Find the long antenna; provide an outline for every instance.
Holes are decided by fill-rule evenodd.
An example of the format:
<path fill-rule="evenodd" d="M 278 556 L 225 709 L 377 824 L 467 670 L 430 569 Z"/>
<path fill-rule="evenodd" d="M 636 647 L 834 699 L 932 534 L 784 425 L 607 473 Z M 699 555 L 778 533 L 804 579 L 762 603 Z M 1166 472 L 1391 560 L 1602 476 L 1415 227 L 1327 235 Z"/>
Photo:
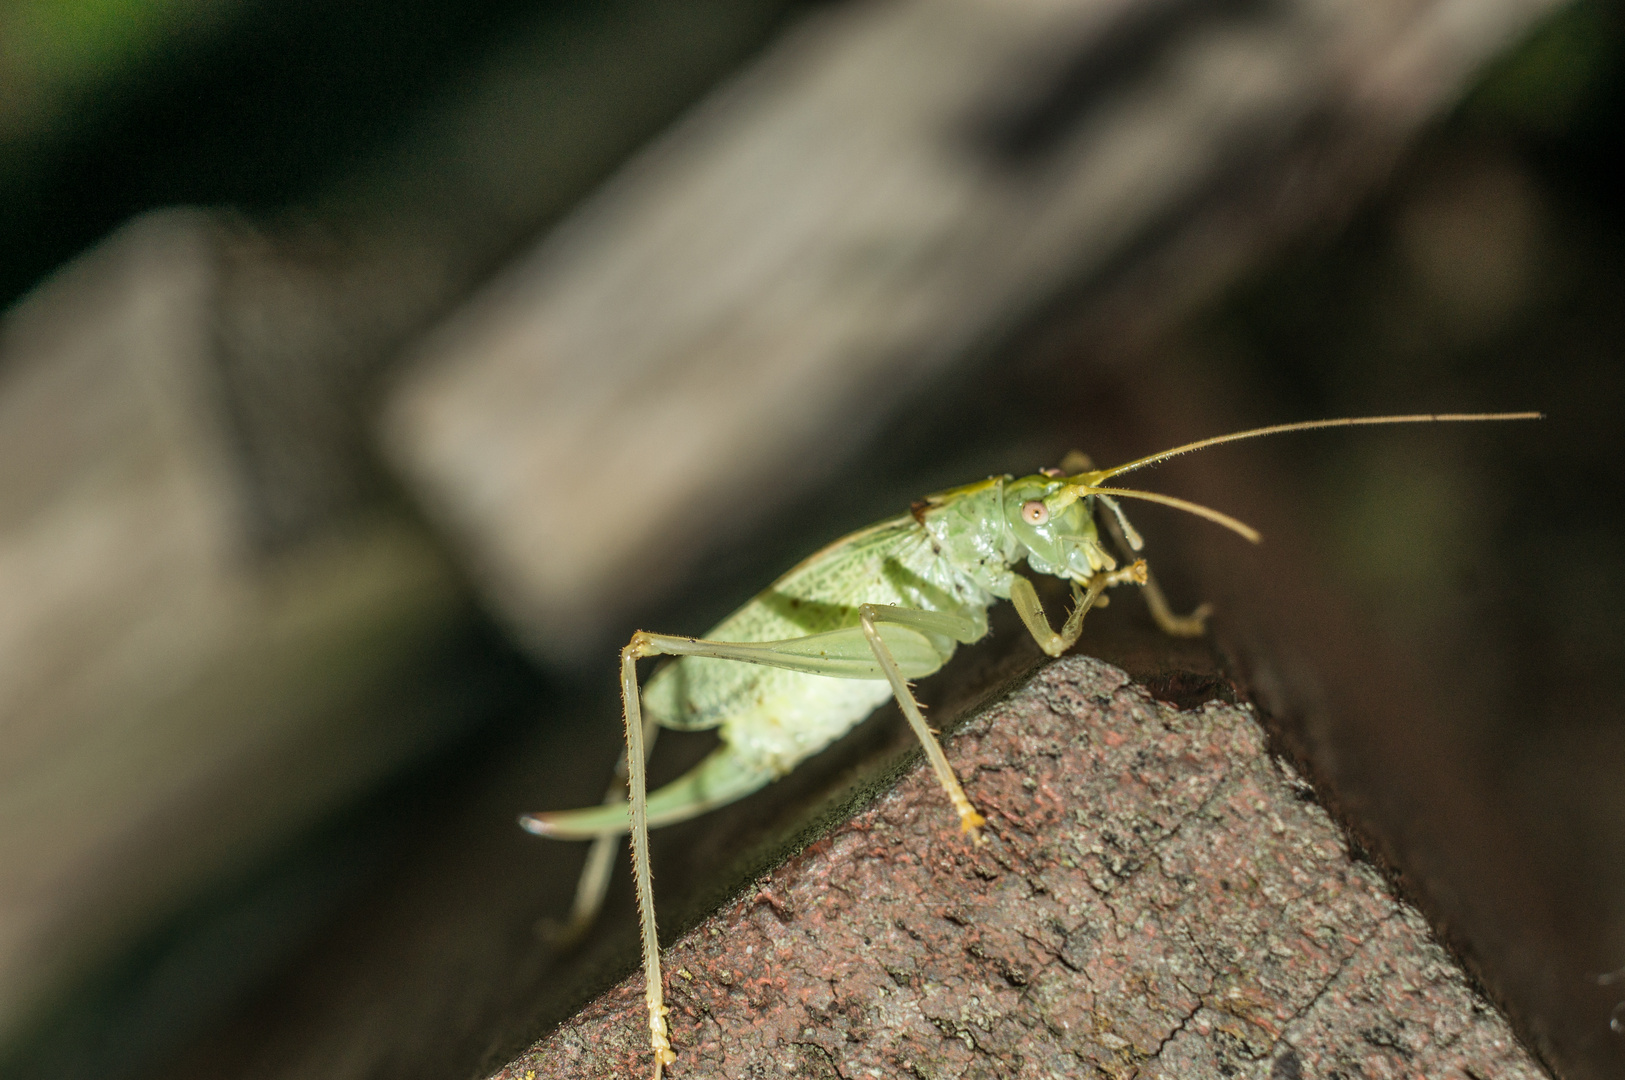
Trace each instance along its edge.
<path fill-rule="evenodd" d="M 1542 419 L 1544 414 L 1537 412 L 1514 412 L 1508 413 L 1450 414 L 1420 414 L 1346 418 L 1279 424 L 1207 438 L 1153 454 L 1112 468 L 1080 474 L 1074 479 L 1092 487 L 1111 477 L 1157 463 L 1188 452 L 1225 443 L 1281 433 L 1339 427 L 1408 423 L 1494 421 Z"/>
<path fill-rule="evenodd" d="M 1260 542 L 1261 536 L 1257 530 L 1230 516 L 1214 509 L 1178 498 L 1157 493 L 1132 489 L 1091 487 L 1083 494 L 1144 500 L 1180 509 L 1225 527 L 1256 544 Z"/>

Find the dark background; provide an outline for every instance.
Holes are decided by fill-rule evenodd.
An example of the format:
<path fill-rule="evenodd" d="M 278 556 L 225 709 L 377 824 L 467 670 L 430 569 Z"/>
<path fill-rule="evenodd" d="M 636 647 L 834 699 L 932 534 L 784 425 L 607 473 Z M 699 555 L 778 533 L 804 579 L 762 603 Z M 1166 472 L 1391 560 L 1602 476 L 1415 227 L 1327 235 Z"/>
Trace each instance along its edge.
<path fill-rule="evenodd" d="M 1198 317 L 1125 361 L 1095 353 L 1064 302 L 887 428 L 864 462 L 750 536 L 718 538 L 715 559 L 645 624 L 697 633 L 810 548 L 935 487 L 1051 462 L 1073 444 L 1108 462 L 1217 430 L 1310 417 L 1386 412 L 1541 409 L 1539 425 L 1327 435 L 1224 451 L 1159 471 L 1155 486 L 1233 511 L 1265 528 L 1273 554 L 1257 554 L 1151 507 L 1134 514 L 1180 601 L 1216 600 L 1221 640 L 1245 663 L 1271 658 L 1281 738 L 1312 762 L 1405 885 L 1427 896 L 1436 925 L 1564 1075 L 1625 1075 L 1625 1038 L 1608 1027 L 1625 986 L 1597 987 L 1596 975 L 1625 965 L 1625 726 L 1615 676 L 1625 665 L 1625 457 L 1618 449 L 1625 396 L 1625 227 L 1621 161 L 1625 23 L 1616 4 L 1572 4 L 1488 72 L 1452 115 L 1426 132 L 1376 196 L 1318 224 Z M 6 305 L 135 213 L 176 204 L 230 207 L 260 227 L 340 236 L 384 222 L 405 233 L 431 208 L 456 204 L 458 168 L 434 134 L 433 118 L 527 49 L 552 50 L 560 114 L 580 121 L 542 187 L 509 213 L 488 212 L 454 252 L 444 309 L 762 42 L 792 5 L 713 4 L 660 30 L 665 68 L 602 29 L 640 5 L 469 3 L 215 5 L 148 27 L 85 71 L 38 75 L 39 93 L 0 94 L 0 301 Z M 478 876 L 445 883 L 460 820 L 506 821 L 538 787 L 517 765 L 568 747 L 608 763 L 616 728 L 573 734 L 611 700 L 610 671 L 541 671 L 482 623 L 447 663 L 447 680 L 477 678 L 485 724 L 460 744 L 341 813 L 261 873 L 202 899 L 92 981 L 13 1055 L 6 1075 L 265 1075 L 302 1060 L 287 1045 L 346 1041 L 292 1001 L 318 984 L 392 982 L 388 947 L 364 928 L 390 921 L 379 905 L 407 904 L 444 938 L 434 956 L 461 958 L 460 905 Z M 413 1056 L 420 1076 L 466 1076 L 539 1034 L 545 1007 L 492 1006 L 507 990 L 457 991 L 510 961 L 515 995 L 542 977 L 538 961 L 485 942 L 486 955 L 429 969 L 424 995 L 456 998 L 438 1054 Z M 514 867 L 513 920 L 557 910 L 561 887 L 530 883 L 528 840 L 491 831 L 482 857 Z M 359 434 L 394 353 L 387 334 L 333 386 Z M 349 499 L 409 500 L 357 434 Z M 319 517 L 265 528 L 273 546 Z M 437 312 L 429 303 L 393 337 L 403 341 Z M 600 955 L 606 971 L 624 960 L 625 940 Z"/>

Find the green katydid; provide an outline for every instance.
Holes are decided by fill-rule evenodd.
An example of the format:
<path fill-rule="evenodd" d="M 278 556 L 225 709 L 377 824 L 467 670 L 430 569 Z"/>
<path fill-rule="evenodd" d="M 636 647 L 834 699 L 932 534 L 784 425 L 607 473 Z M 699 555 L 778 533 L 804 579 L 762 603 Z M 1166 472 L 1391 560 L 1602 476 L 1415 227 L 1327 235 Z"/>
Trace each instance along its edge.
<path fill-rule="evenodd" d="M 1219 511 L 1163 494 L 1110 486 L 1110 478 L 1204 447 L 1271 434 L 1356 425 L 1539 418 L 1528 412 L 1362 417 L 1275 425 L 1199 440 L 1106 469 L 1092 470 L 1083 455 L 1070 455 L 1062 467 L 1023 477 L 999 476 L 929 496 L 906 514 L 845 536 L 808 557 L 700 639 L 638 631 L 620 652 L 627 769 L 597 808 L 525 815 L 520 824 L 537 835 L 595 841 L 578 889 L 570 933 L 580 933 L 602 905 L 618 836 L 630 830 L 639 909 L 655 1080 L 675 1057 L 669 1044 L 648 855 L 647 829 L 683 821 L 751 794 L 835 741 L 890 696 L 895 697 L 968 835 L 978 844 L 984 820 L 971 803 L 914 698 L 908 682 L 940 670 L 961 643 L 973 643 L 988 634 L 987 612 L 997 600 L 1009 599 L 1042 651 L 1058 657 L 1077 641 L 1085 615 L 1114 585 L 1138 584 L 1160 629 L 1177 637 L 1203 634 L 1207 609 L 1175 616 L 1137 553 L 1143 544 L 1116 500 L 1143 499 L 1195 513 L 1257 543 L 1257 531 Z M 656 726 L 685 730 L 719 729 L 721 745 L 690 772 L 650 795 L 645 790 L 646 747 Z M 1030 571 L 1068 580 L 1076 602 L 1059 633 L 1053 630 L 1031 582 L 1013 569 L 1024 559 Z M 640 691 L 635 662 L 651 655 L 680 658 L 654 674 Z M 1095 514 L 1100 516 L 1128 563 L 1122 566 L 1102 541 Z"/>

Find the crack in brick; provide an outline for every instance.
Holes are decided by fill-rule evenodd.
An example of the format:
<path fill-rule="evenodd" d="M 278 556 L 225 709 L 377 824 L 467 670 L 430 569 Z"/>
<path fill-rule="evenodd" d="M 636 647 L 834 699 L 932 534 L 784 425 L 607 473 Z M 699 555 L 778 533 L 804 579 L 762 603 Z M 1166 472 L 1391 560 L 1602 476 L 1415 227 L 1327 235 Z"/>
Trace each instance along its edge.
<path fill-rule="evenodd" d="M 1234 783 L 1233 770 L 1227 769 L 1215 782 L 1212 789 L 1204 800 L 1181 817 L 1167 834 L 1150 847 L 1148 858 L 1141 865 L 1141 869 L 1153 862 L 1157 864 L 1157 873 L 1165 879 L 1177 882 L 1177 878 L 1168 872 L 1164 860 L 1167 850 L 1177 839 L 1188 822 L 1207 811 Z M 1123 890 L 1114 889 L 1110 894 L 1101 894 L 1096 890 L 1102 901 L 1119 921 L 1123 918 L 1123 912 L 1114 906 L 1114 901 L 1120 902 Z M 1123 880 L 1122 885 L 1126 887 L 1134 883 L 1132 878 Z M 1138 869 L 1134 876 L 1138 877 Z"/>
<path fill-rule="evenodd" d="M 1374 939 L 1384 924 L 1397 917 L 1391 915 L 1381 920 L 1341 958 L 1334 969 L 1316 988 L 1312 995 L 1302 1004 L 1290 1012 L 1281 1025 L 1281 1034 L 1272 1041 L 1262 1057 L 1266 1059 L 1274 1058 L 1278 1049 L 1284 1044 L 1291 1048 L 1287 1033 L 1293 1024 L 1301 1020 L 1319 1004 L 1333 985 L 1339 980 L 1367 943 Z"/>
<path fill-rule="evenodd" d="M 1183 1015 L 1177 1023 L 1159 1043 L 1157 1047 L 1147 1056 L 1146 1063 L 1159 1062 L 1162 1054 L 1170 1043 L 1182 1033 L 1202 1010 L 1208 1006 L 1204 997 L 1198 995 L 1196 1005 Z"/>
<path fill-rule="evenodd" d="M 832 1076 L 835 1080 L 847 1080 L 846 1074 L 842 1071 L 832 1055 L 823 1047 L 816 1043 L 799 1041 L 791 1043 L 798 1051 L 798 1066 L 804 1059 L 817 1057 L 817 1069 L 806 1071 L 797 1068 L 797 1075 L 810 1077 L 814 1080 L 826 1080 Z"/>

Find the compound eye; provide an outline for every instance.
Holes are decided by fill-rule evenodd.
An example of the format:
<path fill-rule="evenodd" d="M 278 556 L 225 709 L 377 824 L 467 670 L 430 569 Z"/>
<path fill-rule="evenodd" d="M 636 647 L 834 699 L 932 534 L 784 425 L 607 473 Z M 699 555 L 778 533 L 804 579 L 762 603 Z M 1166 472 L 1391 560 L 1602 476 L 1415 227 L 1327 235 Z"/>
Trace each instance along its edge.
<path fill-rule="evenodd" d="M 1030 525 L 1041 526 L 1048 522 L 1050 516 L 1047 508 L 1041 500 L 1030 500 L 1024 504 L 1021 511 L 1023 519 Z"/>

